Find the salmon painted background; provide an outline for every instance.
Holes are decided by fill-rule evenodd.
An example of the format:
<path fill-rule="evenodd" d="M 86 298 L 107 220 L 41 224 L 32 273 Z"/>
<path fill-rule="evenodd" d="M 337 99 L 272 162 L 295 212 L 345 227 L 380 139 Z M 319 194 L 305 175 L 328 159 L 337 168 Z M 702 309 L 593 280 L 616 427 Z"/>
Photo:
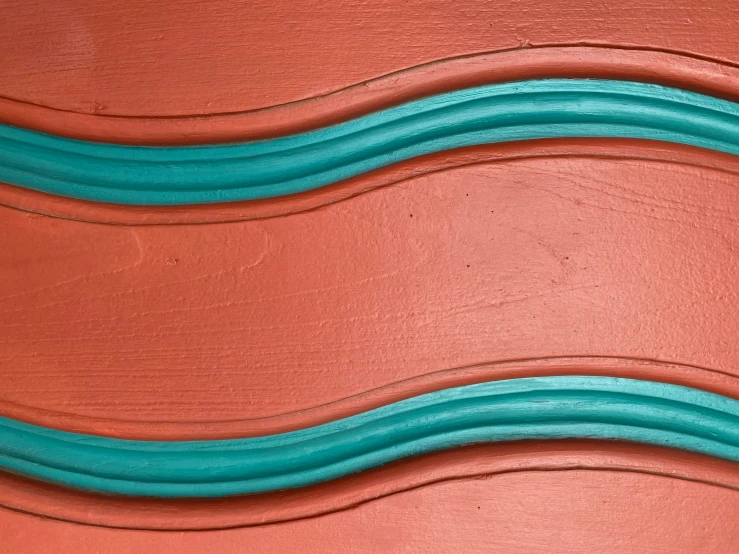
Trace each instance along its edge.
<path fill-rule="evenodd" d="M 0 2 L 0 299 L 0 552 L 474 552 L 732 552 L 739 539 L 739 349 L 739 255 L 739 87 L 738 10 L 727 2 L 393 2 L 157 2 Z M 506 139 L 491 121 L 470 119 L 498 106 L 501 90 L 513 101 L 510 113 L 533 113 Z M 285 468 L 274 475 L 254 451 L 306 431 L 319 435 L 315 447 L 279 442 Z M 494 406 L 496 391 L 522 384 L 520 412 Z M 474 435 L 509 416 L 514 431 Z M 264 166 L 250 165 L 262 148 L 277 152 Z M 423 401 L 427 411 L 405 420 L 404 408 Z M 336 445 L 319 433 L 347 426 Z M 262 470 L 270 484 L 250 489 Z M 350 148 L 353 133 L 371 138 Z M 414 153 L 400 159 L 397 140 Z"/>

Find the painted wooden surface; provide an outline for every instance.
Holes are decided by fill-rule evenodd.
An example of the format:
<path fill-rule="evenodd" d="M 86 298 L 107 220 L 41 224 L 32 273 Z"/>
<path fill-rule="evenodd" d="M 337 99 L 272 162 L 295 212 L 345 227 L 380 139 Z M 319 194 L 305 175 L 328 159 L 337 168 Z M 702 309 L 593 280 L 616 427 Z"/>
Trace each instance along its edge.
<path fill-rule="evenodd" d="M 739 487 L 735 462 L 676 449 L 613 441 L 559 441 L 519 441 L 468 446 L 408 458 L 322 484 L 286 490 L 281 492 L 220 498 L 174 499 L 92 494 L 6 473 L 0 474 L 0 489 L 4 507 L 23 513 L 38 514 L 61 521 L 122 529 L 145 529 L 159 531 L 197 531 L 260 526 L 327 516 L 368 503 L 385 503 L 389 497 L 438 483 L 455 482 L 467 479 L 480 479 L 517 472 L 542 471 L 556 472 L 574 470 L 609 471 L 646 476 L 652 475 L 734 491 Z M 727 539 L 734 536 L 734 528 L 729 526 Z"/>
<path fill-rule="evenodd" d="M 646 553 L 684 552 L 701 553 L 731 552 L 735 549 L 739 508 L 736 491 L 662 477 L 620 472 L 575 470 L 564 472 L 530 472 L 510 473 L 484 479 L 463 480 L 428 486 L 330 515 L 277 525 L 195 533 L 169 533 L 123 530 L 74 525 L 13 512 L 5 512 L 0 537 L 9 552 L 47 553 L 50 543 L 56 551 L 103 554 L 151 552 L 199 552 L 215 550 L 226 553 L 331 552 L 485 552 L 528 553 L 533 551 L 586 554 L 593 551 L 616 554 L 635 547 Z"/>
<path fill-rule="evenodd" d="M 204 205 L 120 206 L 33 191 L 8 171 L 0 195 L 0 416 L 53 430 L 122 439 L 169 441 L 244 439 L 310 428 L 446 389 L 527 377 L 598 376 L 667 383 L 739 400 L 737 209 L 739 158 L 724 148 L 582 133 L 577 136 L 442 149 L 292 196 Z M 305 2 L 290 3 L 166 2 L 0 2 L 0 123 L 75 140 L 182 147 L 282 137 L 351 120 L 434 95 L 525 79 L 616 79 L 700 93 L 732 106 L 739 98 L 736 7 L 726 2 L 587 3 L 553 0 L 542 2 Z M 0 551 L 17 552 L 444 552 L 449 550 L 519 552 L 732 552 L 737 542 L 738 463 L 678 448 L 613 441 L 511 441 L 443 449 L 301 488 L 246 496 L 172 499 L 101 495 L 9 473 L 0 473 Z M 60 175 L 44 152 L 29 162 L 32 171 Z M 22 156 L 5 143 L 3 163 L 18 166 Z M 704 128 L 724 140 L 718 121 Z"/>
<path fill-rule="evenodd" d="M 0 179 L 14 186 L 73 199 L 148 207 L 247 202 L 313 192 L 329 186 L 343 187 L 341 182 L 434 154 L 469 147 L 551 139 L 588 138 L 633 139 L 683 145 L 739 156 L 739 103 L 678 88 L 634 81 L 607 79 L 582 79 L 570 78 L 533 79 L 483 85 L 430 96 L 366 114 L 332 125 L 268 140 L 201 145 L 163 146 L 106 144 L 65 138 L 9 126 L 0 126 Z"/>
<path fill-rule="evenodd" d="M 75 222 L 2 208 L 6 264 L 3 321 L 4 414 L 56 412 L 81 416 L 79 430 L 99 427 L 130 434 L 162 433 L 144 422 L 159 421 L 193 435 L 182 422 L 198 424 L 204 437 L 219 433 L 217 422 L 236 430 L 240 421 L 304 410 L 422 375 L 505 360 L 559 356 L 611 356 L 672 361 L 736 375 L 735 326 L 737 283 L 737 191 L 734 174 L 721 170 L 646 161 L 572 157 L 565 159 L 535 159 L 476 165 L 421 177 L 316 210 L 288 217 L 210 226 L 117 227 Z"/>
<path fill-rule="evenodd" d="M 548 45 L 599 44 L 688 53 L 718 60 L 737 62 L 736 30 L 737 6 L 720 0 L 667 2 L 630 0 L 617 5 L 598 2 L 581 3 L 562 0 L 521 0 L 502 5 L 478 0 L 396 2 L 392 0 L 374 0 L 367 2 L 301 0 L 278 4 L 265 0 L 235 3 L 225 0 L 204 4 L 194 0 L 180 3 L 176 10 L 162 0 L 112 0 L 103 7 L 91 0 L 76 2 L 5 2 L 10 8 L 2 26 L 0 49 L 4 52 L 2 96 L 62 110 L 125 116 L 168 116 L 241 112 L 308 98 L 431 61 L 476 53 Z"/>

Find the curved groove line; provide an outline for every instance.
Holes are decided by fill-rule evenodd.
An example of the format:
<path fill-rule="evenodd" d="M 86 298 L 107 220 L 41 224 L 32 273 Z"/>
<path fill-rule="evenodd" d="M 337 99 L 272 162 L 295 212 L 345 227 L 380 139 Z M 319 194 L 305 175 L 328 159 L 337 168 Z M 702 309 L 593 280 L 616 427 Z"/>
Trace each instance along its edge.
<path fill-rule="evenodd" d="M 314 486 L 271 493 L 207 499 L 174 499 L 104 495 L 75 490 L 0 472 L 0 507 L 65 521 L 114 528 L 163 530 L 190 530 L 223 529 L 300 520 L 337 512 L 394 495 L 437 484 L 522 472 L 553 472 L 579 470 L 634 473 L 676 479 L 739 491 L 739 480 L 734 463 L 689 452 L 634 443 L 576 440 L 572 441 L 531 441 L 511 443 L 480 444 L 409 458 L 358 474 Z"/>
<path fill-rule="evenodd" d="M 321 188 L 280 198 L 182 206 L 141 206 L 94 202 L 65 197 L 0 183 L 0 206 L 29 213 L 81 222 L 119 226 L 190 225 L 211 224 L 268 219 L 307 212 L 356 197 L 374 190 L 420 177 L 476 165 L 513 163 L 521 161 L 543 159 L 580 159 L 643 162 L 708 169 L 729 175 L 739 175 L 739 156 L 690 146 L 635 139 L 580 138 L 576 139 L 546 139 L 472 146 L 427 155 L 395 164 Z"/>
<path fill-rule="evenodd" d="M 209 420 L 194 419 L 173 421 L 129 419 L 109 419 L 29 406 L 6 400 L 0 400 L 0 417 L 73 433 L 143 441 L 187 441 L 244 438 L 280 434 L 329 423 L 424 394 L 450 388 L 496 381 L 535 377 L 569 376 L 618 377 L 643 381 L 667 383 L 700 390 L 739 400 L 739 378 L 730 372 L 712 368 L 634 357 L 548 356 L 481 363 L 445 369 L 397 381 L 350 396 L 275 414 L 248 418 Z"/>
<path fill-rule="evenodd" d="M 281 103 L 242 110 L 172 115 L 142 115 L 122 114 L 59 108 L 0 94 L 0 100 L 12 102 L 55 112 L 94 117 L 99 119 L 150 120 L 197 120 L 222 116 L 236 116 L 277 110 L 298 105 L 305 105 L 341 94 L 371 86 L 377 82 L 402 79 L 406 75 L 420 72 L 427 69 L 432 71 L 444 66 L 458 62 L 481 59 L 493 56 L 499 58 L 513 53 L 519 58 L 532 54 L 573 52 L 582 55 L 582 53 L 614 54 L 631 53 L 643 55 L 651 54 L 666 55 L 675 60 L 703 62 L 718 67 L 729 69 L 739 69 L 739 64 L 729 59 L 713 57 L 685 50 L 660 47 L 580 41 L 571 43 L 551 43 L 529 44 L 525 47 L 518 46 L 474 53 L 458 55 L 434 60 L 372 77 L 320 94 L 302 97 Z"/>
<path fill-rule="evenodd" d="M 405 160 L 437 152 L 475 145 L 549 138 L 586 137 L 634 138 L 678 143 L 739 155 L 739 104 L 696 93 L 651 84 L 605 80 L 551 79 L 488 85 L 429 97 L 319 130 L 277 139 L 239 144 L 183 147 L 140 147 L 92 143 L 51 136 L 12 127 L 0 126 L 0 181 L 41 191 L 86 200 L 138 205 L 175 205 L 239 201 L 277 197 L 312 190 Z"/>
<path fill-rule="evenodd" d="M 232 112 L 154 116 L 61 110 L 0 95 L 0 121 L 11 125 L 83 140 L 129 144 L 167 145 L 220 143 L 273 138 L 308 131 L 346 121 L 359 116 L 438 93 L 494 83 L 547 78 L 595 78 L 640 81 L 676 87 L 732 100 L 739 98 L 737 83 L 739 65 L 728 60 L 711 58 L 690 52 L 656 47 L 579 42 L 570 44 L 539 44 L 451 57 L 428 62 L 357 82 L 340 89 L 279 104 Z"/>
<path fill-rule="evenodd" d="M 0 468 L 31 477 L 97 492 L 139 496 L 178 497 L 212 497 L 263 492 L 310 485 L 380 466 L 398 459 L 472 443 L 536 439 L 591 438 L 624 440 L 691 451 L 739 462 L 739 401 L 682 386 L 610 377 L 574 377 L 570 376 L 514 379 L 453 388 L 422 395 L 324 425 L 271 436 L 231 440 L 168 442 L 133 441 L 81 435 L 47 429 L 7 419 L 0 420 Z"/>

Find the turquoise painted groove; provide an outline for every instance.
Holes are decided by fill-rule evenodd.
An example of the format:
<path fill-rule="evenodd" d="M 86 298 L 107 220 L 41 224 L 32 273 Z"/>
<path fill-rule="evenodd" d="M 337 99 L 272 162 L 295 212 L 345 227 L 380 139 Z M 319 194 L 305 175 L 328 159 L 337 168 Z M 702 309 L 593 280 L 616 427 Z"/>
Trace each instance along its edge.
<path fill-rule="evenodd" d="M 161 497 L 213 497 L 270 491 L 314 484 L 375 467 L 405 457 L 472 443 L 532 439 L 588 438 L 625 440 L 688 450 L 739 462 L 739 400 L 676 385 L 609 377 L 561 376 L 517 379 L 471 385 L 429 393 L 337 421 L 297 431 L 263 437 L 208 441 L 168 442 L 122 440 L 69 433 L 0 418 L 0 468 L 42 480 L 103 493 Z"/>
<path fill-rule="evenodd" d="M 233 144 L 180 147 L 141 147 L 83 142 L 0 125 L 0 181 L 58 195 L 96 201 L 138 205 L 177 205 L 261 199 L 308 191 L 418 156 L 465 146 L 543 138 L 586 137 L 640 138 L 685 144 L 739 155 L 739 104 L 669 87 L 635 82 L 602 80 L 553 79 L 495 84 L 437 95 L 360 117 L 349 122 L 306 133 L 271 140 Z"/>

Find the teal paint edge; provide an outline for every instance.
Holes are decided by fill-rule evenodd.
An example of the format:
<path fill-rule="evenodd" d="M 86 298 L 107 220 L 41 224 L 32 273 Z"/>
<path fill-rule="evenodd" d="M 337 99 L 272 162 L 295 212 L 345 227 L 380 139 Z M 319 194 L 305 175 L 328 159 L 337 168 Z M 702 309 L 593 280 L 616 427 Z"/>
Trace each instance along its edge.
<path fill-rule="evenodd" d="M 180 205 L 262 199 L 309 191 L 418 156 L 467 146 L 549 138 L 599 137 L 644 139 L 684 144 L 739 155 L 739 103 L 669 87 L 628 81 L 573 79 L 543 79 L 488 85 L 436 95 L 373 113 L 340 124 L 305 133 L 264 141 L 179 147 L 129 146 L 78 141 L 0 124 L 0 182 L 77 199 L 135 205 Z"/>
<path fill-rule="evenodd" d="M 375 467 L 406 457 L 479 442 L 577 438 L 622 440 L 681 449 L 739 462 L 739 400 L 677 385 L 610 377 L 558 376 L 497 381 L 436 391 L 319 426 L 264 437 L 203 441 L 138 441 L 77 434 L 40 427 L 0 417 L 0 469 L 49 482 L 100 493 L 156 497 L 214 497 L 265 492 L 315 484 Z"/>

